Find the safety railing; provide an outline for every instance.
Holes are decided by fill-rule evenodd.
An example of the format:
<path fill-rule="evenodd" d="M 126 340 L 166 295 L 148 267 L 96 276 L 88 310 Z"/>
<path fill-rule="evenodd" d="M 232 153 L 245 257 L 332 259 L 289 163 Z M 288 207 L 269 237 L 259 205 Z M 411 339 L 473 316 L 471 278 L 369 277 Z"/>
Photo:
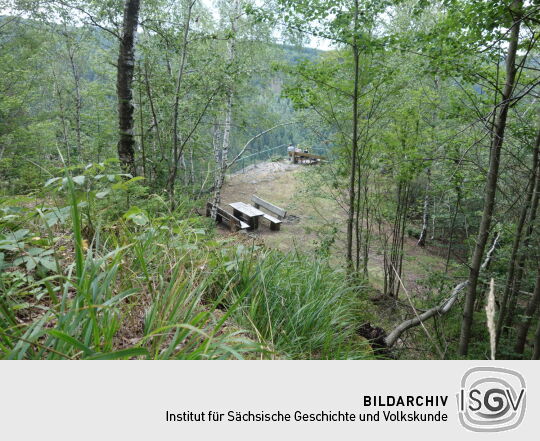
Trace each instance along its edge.
<path fill-rule="evenodd" d="M 274 158 L 277 159 L 287 158 L 287 148 L 290 144 L 283 144 L 278 146 L 267 149 L 247 155 L 242 156 L 229 170 L 230 173 L 234 173 L 245 172 L 247 168 L 261 162 L 265 162 Z M 314 148 L 309 151 L 324 156 L 327 154 L 327 150 L 322 148 Z"/>

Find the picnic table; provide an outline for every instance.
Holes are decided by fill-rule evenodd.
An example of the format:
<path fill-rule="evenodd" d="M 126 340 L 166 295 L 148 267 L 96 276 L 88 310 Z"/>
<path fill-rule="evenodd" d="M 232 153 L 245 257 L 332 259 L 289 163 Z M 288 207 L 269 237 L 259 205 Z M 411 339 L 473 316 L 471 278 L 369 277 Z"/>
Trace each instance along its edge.
<path fill-rule="evenodd" d="M 249 224 L 250 230 L 254 230 L 258 228 L 259 220 L 260 217 L 264 216 L 265 213 L 250 205 L 243 202 L 234 202 L 234 203 L 227 204 L 233 208 L 233 215 L 238 218 L 242 219 Z"/>

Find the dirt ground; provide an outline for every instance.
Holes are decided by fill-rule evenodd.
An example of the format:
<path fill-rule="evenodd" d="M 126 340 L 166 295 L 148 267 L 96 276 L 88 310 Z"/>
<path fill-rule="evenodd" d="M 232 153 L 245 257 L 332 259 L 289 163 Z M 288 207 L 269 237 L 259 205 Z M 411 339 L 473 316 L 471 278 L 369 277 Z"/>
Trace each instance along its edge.
<path fill-rule="evenodd" d="M 343 262 L 342 256 L 345 249 L 345 235 L 346 213 L 337 203 L 326 198 L 317 198 L 310 193 L 302 179 L 302 173 L 310 173 L 316 165 L 293 164 L 286 160 L 253 165 L 236 174 L 229 176 L 222 192 L 222 207 L 231 212 L 232 208 L 227 205 L 233 202 L 242 202 L 251 203 L 251 198 L 254 194 L 286 210 L 288 214 L 279 231 L 271 231 L 267 222 L 263 219 L 257 231 L 247 233 L 263 241 L 269 247 L 285 251 L 297 249 L 307 252 L 317 252 L 322 233 L 326 227 L 335 226 L 339 228 L 338 238 L 332 248 L 335 263 Z M 403 283 L 407 291 L 412 297 L 426 294 L 421 282 L 434 270 L 444 269 L 444 260 L 429 247 L 423 248 L 417 247 L 415 238 L 407 238 L 404 248 Z M 382 291 L 383 277 L 382 264 L 383 258 L 378 238 L 374 237 L 369 260 L 369 271 L 370 283 L 375 290 Z"/>
<path fill-rule="evenodd" d="M 222 192 L 222 205 L 227 211 L 233 212 L 228 204 L 234 202 L 242 202 L 251 203 L 251 195 L 256 195 L 282 208 L 287 211 L 287 216 L 283 221 L 280 231 L 270 231 L 267 221 L 262 220 L 258 229 L 248 234 L 263 240 L 267 246 L 287 252 L 297 246 L 304 250 L 314 249 L 314 242 L 317 238 L 315 233 L 310 231 L 310 225 L 316 224 L 317 220 L 311 211 L 306 209 L 306 203 L 305 199 L 298 190 L 300 185 L 298 181 L 303 166 L 284 160 L 282 161 L 256 164 L 228 178 Z"/>

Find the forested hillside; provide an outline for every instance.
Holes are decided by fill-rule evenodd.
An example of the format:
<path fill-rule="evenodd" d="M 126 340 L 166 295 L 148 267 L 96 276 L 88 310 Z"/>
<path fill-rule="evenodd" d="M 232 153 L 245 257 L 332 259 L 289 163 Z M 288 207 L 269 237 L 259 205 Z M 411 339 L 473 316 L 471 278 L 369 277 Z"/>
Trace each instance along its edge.
<path fill-rule="evenodd" d="M 103 2 L 90 0 L 0 1 L 0 357 L 20 359 L 214 359 L 219 358 L 278 359 L 395 358 L 436 359 L 540 359 L 540 221 L 537 213 L 540 197 L 539 2 L 518 0 L 345 0 L 288 1 L 118 0 Z"/>

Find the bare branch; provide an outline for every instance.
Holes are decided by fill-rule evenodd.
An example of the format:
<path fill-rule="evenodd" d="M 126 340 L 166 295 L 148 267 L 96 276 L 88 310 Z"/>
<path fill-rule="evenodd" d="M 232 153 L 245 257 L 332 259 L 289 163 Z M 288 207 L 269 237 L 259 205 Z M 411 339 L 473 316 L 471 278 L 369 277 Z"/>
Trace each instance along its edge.
<path fill-rule="evenodd" d="M 274 126 L 262 132 L 261 132 L 253 137 L 245 144 L 241 150 L 231 162 L 227 164 L 227 168 L 229 168 L 237 162 L 245 152 L 248 146 L 255 140 L 274 129 L 279 127 L 294 124 L 297 122 L 287 122 L 285 123 L 281 123 Z"/>
<path fill-rule="evenodd" d="M 411 328 L 421 325 L 423 326 L 423 322 L 435 316 L 440 316 L 445 314 L 450 311 L 450 310 L 458 298 L 460 293 L 468 286 L 469 281 L 467 280 L 455 286 L 449 298 L 445 300 L 439 305 L 428 310 L 423 313 L 403 322 L 395 328 L 384 338 L 384 342 L 387 348 L 391 348 L 397 341 L 404 332 Z M 483 263 L 480 269 L 484 270 L 491 260 L 501 234 L 497 234 L 493 242 L 492 246 L 489 250 Z"/>

